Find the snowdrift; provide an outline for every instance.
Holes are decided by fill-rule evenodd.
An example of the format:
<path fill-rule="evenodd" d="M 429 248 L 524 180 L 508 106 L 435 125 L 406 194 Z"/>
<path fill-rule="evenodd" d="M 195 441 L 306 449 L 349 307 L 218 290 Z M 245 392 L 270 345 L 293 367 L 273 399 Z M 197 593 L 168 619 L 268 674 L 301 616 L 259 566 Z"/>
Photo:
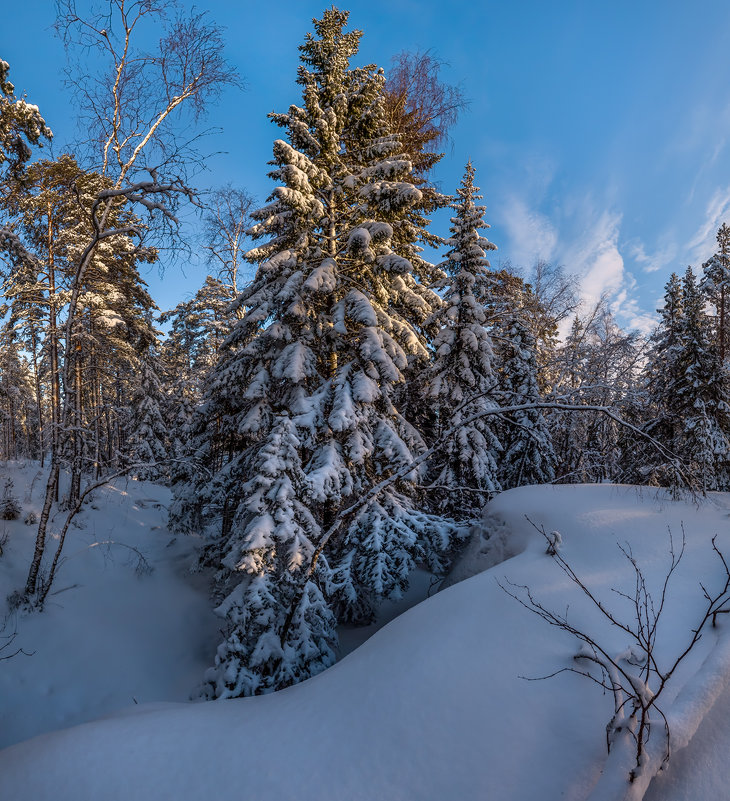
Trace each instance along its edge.
<path fill-rule="evenodd" d="M 570 672 L 543 681 L 529 681 L 573 664 L 576 640 L 550 627 L 502 591 L 496 581 L 529 586 L 546 606 L 564 611 L 580 626 L 589 627 L 617 654 L 627 648 L 626 635 L 611 628 L 585 605 L 580 592 L 545 553 L 545 542 L 525 518 L 562 534 L 562 553 L 586 583 L 620 615 L 631 615 L 630 603 L 611 590 L 632 591 L 633 577 L 616 543 L 630 547 L 652 587 L 659 586 L 669 564 L 669 528 L 676 545 L 686 531 L 686 552 L 672 584 L 658 639 L 657 657 L 668 662 L 681 650 L 703 605 L 699 579 L 712 589 L 725 575 L 710 547 L 713 534 L 730 555 L 729 496 L 719 494 L 700 504 L 673 501 L 661 492 L 605 485 L 578 487 L 530 487 L 503 493 L 489 505 L 486 534 L 476 534 L 468 553 L 472 563 L 494 551 L 489 535 L 496 525 L 504 549 L 517 555 L 449 588 L 406 612 L 329 670 L 303 684 L 265 697 L 208 703 L 135 706 L 109 718 L 34 738 L 0 752 L 0 799 L 170 799 L 185 801 L 213 796 L 218 801 L 285 801 L 495 799 L 589 799 L 606 763 L 605 726 L 613 712 L 612 699 L 591 682 Z M 710 630 L 677 673 L 663 708 L 669 713 L 675 696 L 690 687 L 730 623 L 724 619 L 717 630 Z M 166 643 L 146 637 L 140 646 L 127 631 L 124 645 L 129 649 L 145 648 L 148 665 L 165 652 Z M 674 761 L 670 765 L 657 799 L 684 799 Z M 77 687 L 57 687 L 57 694 L 82 694 L 83 682 Z M 696 727 L 690 709 L 676 726 Z M 109 684 L 117 679 L 113 665 L 105 665 Z M 96 628 L 87 620 L 86 637 L 95 637 Z M 0 667 L 14 671 L 19 657 Z M 77 646 L 67 631 L 67 650 Z M 715 688 L 725 678 L 714 671 Z M 723 770 L 724 756 L 712 770 Z"/>

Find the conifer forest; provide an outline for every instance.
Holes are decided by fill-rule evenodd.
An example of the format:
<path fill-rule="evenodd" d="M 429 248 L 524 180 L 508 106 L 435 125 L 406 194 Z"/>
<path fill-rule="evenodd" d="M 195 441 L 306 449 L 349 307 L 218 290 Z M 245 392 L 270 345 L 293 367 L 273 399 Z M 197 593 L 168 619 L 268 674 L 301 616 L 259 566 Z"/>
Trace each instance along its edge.
<path fill-rule="evenodd" d="M 713 247 L 696 264 L 669 266 L 651 327 L 630 327 L 608 294 L 589 298 L 571 264 L 536 256 L 529 264 L 513 262 L 490 218 L 500 203 L 476 148 L 451 186 L 438 173 L 472 107 L 480 102 L 451 80 L 434 42 L 374 65 L 360 56 L 369 21 L 334 6 L 300 17 L 297 71 L 289 76 L 290 103 L 269 112 L 268 194 L 258 197 L 248 186 L 206 184 L 205 163 L 217 145 L 206 118 L 224 96 L 244 105 L 248 86 L 267 76 L 241 73 L 230 56 L 236 37 L 206 10 L 145 0 L 57 1 L 54 34 L 66 50 L 65 97 L 79 127 L 74 142 L 58 142 L 52 118 L 14 85 L 25 85 L 14 64 L 0 59 L 0 599 L 0 720 L 43 719 L 9 728 L 0 750 L 0 799 L 200 798 L 203 792 L 230 799 L 716 799 L 727 791 L 723 740 L 705 734 L 709 716 L 728 712 L 730 569 L 730 221 L 715 220 Z M 100 687 L 135 669 L 103 662 L 106 635 L 160 672 L 153 689 L 127 689 L 126 701 L 89 702 Z M 60 657 L 41 651 L 66 626 L 86 630 L 93 677 L 65 689 Z M 150 272 L 187 286 L 183 301 L 165 309 L 151 290 Z M 112 594 L 136 635 L 91 621 Z M 29 685 L 68 700 L 47 722 Z M 172 709 L 141 712 L 88 724 L 123 707 L 163 701 Z M 161 608 L 179 633 L 144 633 Z M 717 749 L 702 792 L 691 768 Z M 523 749 L 535 772 L 511 771 L 509 755 Z M 246 755 L 240 785 L 230 773 L 240 751 Z M 175 777 L 164 748 L 188 763 Z M 372 775 L 347 772 L 360 760 L 372 766 Z M 352 730 L 338 723 L 352 703 Z M 233 159 L 246 159 L 245 130 Z M 58 729 L 57 740 L 28 739 Z M 89 610 L 74 613 L 87 591 Z M 145 757 L 126 751 L 139 741 Z"/>

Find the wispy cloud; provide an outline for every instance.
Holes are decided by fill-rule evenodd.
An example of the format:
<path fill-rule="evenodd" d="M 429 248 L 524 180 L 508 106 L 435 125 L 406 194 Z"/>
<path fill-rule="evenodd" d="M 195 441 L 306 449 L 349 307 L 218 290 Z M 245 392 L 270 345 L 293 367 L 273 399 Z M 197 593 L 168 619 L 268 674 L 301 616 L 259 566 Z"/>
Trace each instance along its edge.
<path fill-rule="evenodd" d="M 613 313 L 622 325 L 646 335 L 655 327 L 657 320 L 654 310 L 643 309 L 637 298 L 638 285 L 635 276 L 627 269 L 622 251 L 625 247 L 620 242 L 622 215 L 616 211 L 608 210 L 594 211 L 590 202 L 586 202 L 585 234 L 568 256 L 581 279 L 581 293 L 586 307 L 594 306 L 602 297 L 606 298 Z"/>
<path fill-rule="evenodd" d="M 580 226 L 584 232 L 574 244 L 565 250 L 564 261 L 568 270 L 579 275 L 581 279 L 581 293 L 586 303 L 593 305 L 604 295 L 615 295 L 622 288 L 624 281 L 624 261 L 618 247 L 621 215 L 615 212 L 603 211 L 596 214 L 586 204 Z"/>
<path fill-rule="evenodd" d="M 687 251 L 689 259 L 693 264 L 698 264 L 709 258 L 715 250 L 715 237 L 720 224 L 730 218 L 730 186 L 723 189 L 717 189 L 712 196 L 706 207 L 705 218 L 687 245 Z"/>
<path fill-rule="evenodd" d="M 555 255 L 558 242 L 558 234 L 553 224 L 545 215 L 529 207 L 523 199 L 513 196 L 504 204 L 501 216 L 501 222 L 507 233 L 509 240 L 504 249 L 516 267 L 528 268 L 539 258 L 551 261 Z"/>
<path fill-rule="evenodd" d="M 635 330 L 644 335 L 651 333 L 658 323 L 658 315 L 653 311 L 648 311 L 642 308 L 635 296 L 636 288 L 636 281 L 630 273 L 626 273 L 626 281 L 624 286 L 611 304 L 612 311 L 620 318 L 622 323 L 630 330 Z"/>
<path fill-rule="evenodd" d="M 509 237 L 501 251 L 517 266 L 529 267 L 537 257 L 557 262 L 564 266 L 567 272 L 575 274 L 580 279 L 580 296 L 586 311 L 605 298 L 622 325 L 647 334 L 656 324 L 654 309 L 644 309 L 637 299 L 638 282 L 626 266 L 624 255 L 643 267 L 645 272 L 654 272 L 669 263 L 676 254 L 676 246 L 669 244 L 651 255 L 639 239 L 627 244 L 621 243 L 622 213 L 600 205 L 589 193 L 563 204 L 551 218 L 540 209 L 532 207 L 524 197 L 513 195 L 503 207 L 502 225 Z"/>
<path fill-rule="evenodd" d="M 672 241 L 667 243 L 662 247 L 656 250 L 652 253 L 647 253 L 645 244 L 641 240 L 637 238 L 626 243 L 625 248 L 627 255 L 640 265 L 645 273 L 652 273 L 665 268 L 673 263 L 677 256 L 678 250 L 676 243 Z"/>
<path fill-rule="evenodd" d="M 692 205 L 698 191 L 702 191 L 708 179 L 716 169 L 717 163 L 727 146 L 728 138 L 726 132 L 730 126 L 730 102 L 718 107 L 716 92 L 710 90 L 706 97 L 696 99 L 694 106 L 686 110 L 664 149 L 663 155 L 666 162 L 688 163 L 688 159 L 692 161 L 694 176 L 685 201 Z"/>

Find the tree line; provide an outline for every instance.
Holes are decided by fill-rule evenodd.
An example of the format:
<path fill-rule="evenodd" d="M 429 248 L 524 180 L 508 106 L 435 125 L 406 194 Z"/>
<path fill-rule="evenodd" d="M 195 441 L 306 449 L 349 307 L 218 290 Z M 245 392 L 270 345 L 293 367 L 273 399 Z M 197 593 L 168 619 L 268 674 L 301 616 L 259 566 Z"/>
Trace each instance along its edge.
<path fill-rule="evenodd" d="M 48 482 L 24 598 L 37 606 L 48 590 L 46 542 L 51 511 L 61 505 L 73 515 L 92 486 L 122 472 L 171 485 L 170 529 L 203 536 L 200 563 L 211 567 L 225 635 L 203 685 L 208 698 L 272 692 L 315 674 L 336 660 L 338 624 L 369 624 L 383 600 L 401 596 L 417 564 L 442 576 L 483 504 L 499 491 L 534 483 L 619 481 L 676 486 L 690 476 L 699 490 L 730 489 L 730 428 L 727 372 L 730 229 L 720 227 L 717 252 L 696 275 L 671 276 L 657 329 L 648 342 L 618 326 L 605 299 L 587 312 L 579 306 L 577 281 L 560 268 L 539 261 L 527 277 L 505 263 L 492 267 L 485 210 L 471 161 L 453 197 L 438 190 L 432 179 L 440 148 L 465 100 L 439 78 L 439 62 L 429 53 L 399 55 L 388 75 L 376 65 L 354 66 L 362 31 L 347 29 L 348 12 L 328 8 L 304 39 L 296 81 L 302 99 L 270 117 L 282 134 L 273 144 L 271 196 L 258 209 L 245 191 L 226 186 L 205 198 L 203 244 L 211 271 L 195 295 L 161 314 L 139 272 L 179 238 L 177 210 L 182 202 L 201 203 L 185 174 L 198 155 L 179 131 L 238 78 L 223 58 L 221 30 L 203 14 L 166 16 L 164 5 L 113 0 L 103 14 L 79 17 L 73 3 L 61 3 L 57 29 L 67 43 L 108 66 L 99 76 L 79 64 L 75 86 L 90 134 L 83 147 L 54 159 L 32 159 L 32 150 L 53 136 L 37 109 L 15 95 L 6 62 L 0 62 L 0 227 L 5 305 L 0 340 L 0 457 L 34 458 L 47 467 Z M 165 30 L 157 54 L 136 51 L 136 30 L 152 20 Z M 441 207 L 452 211 L 449 232 L 435 233 L 430 218 Z M 255 268 L 251 282 L 241 280 L 246 264 Z M 425 257 L 434 251 L 444 255 L 437 265 Z M 562 342 L 557 331 L 573 321 Z"/>

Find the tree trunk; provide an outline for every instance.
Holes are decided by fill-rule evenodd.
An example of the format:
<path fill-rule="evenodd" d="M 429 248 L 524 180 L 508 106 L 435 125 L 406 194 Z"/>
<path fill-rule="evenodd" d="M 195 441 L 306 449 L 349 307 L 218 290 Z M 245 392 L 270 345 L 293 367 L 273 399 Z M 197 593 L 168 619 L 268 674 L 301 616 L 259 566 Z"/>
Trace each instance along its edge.
<path fill-rule="evenodd" d="M 44 554 L 47 526 L 54 498 L 58 496 L 59 470 L 59 464 L 58 459 L 52 456 L 50 475 L 47 483 L 43 509 L 41 513 L 33 557 L 26 583 L 25 592 L 27 597 L 34 595 L 37 588 L 37 580 L 42 558 Z"/>

